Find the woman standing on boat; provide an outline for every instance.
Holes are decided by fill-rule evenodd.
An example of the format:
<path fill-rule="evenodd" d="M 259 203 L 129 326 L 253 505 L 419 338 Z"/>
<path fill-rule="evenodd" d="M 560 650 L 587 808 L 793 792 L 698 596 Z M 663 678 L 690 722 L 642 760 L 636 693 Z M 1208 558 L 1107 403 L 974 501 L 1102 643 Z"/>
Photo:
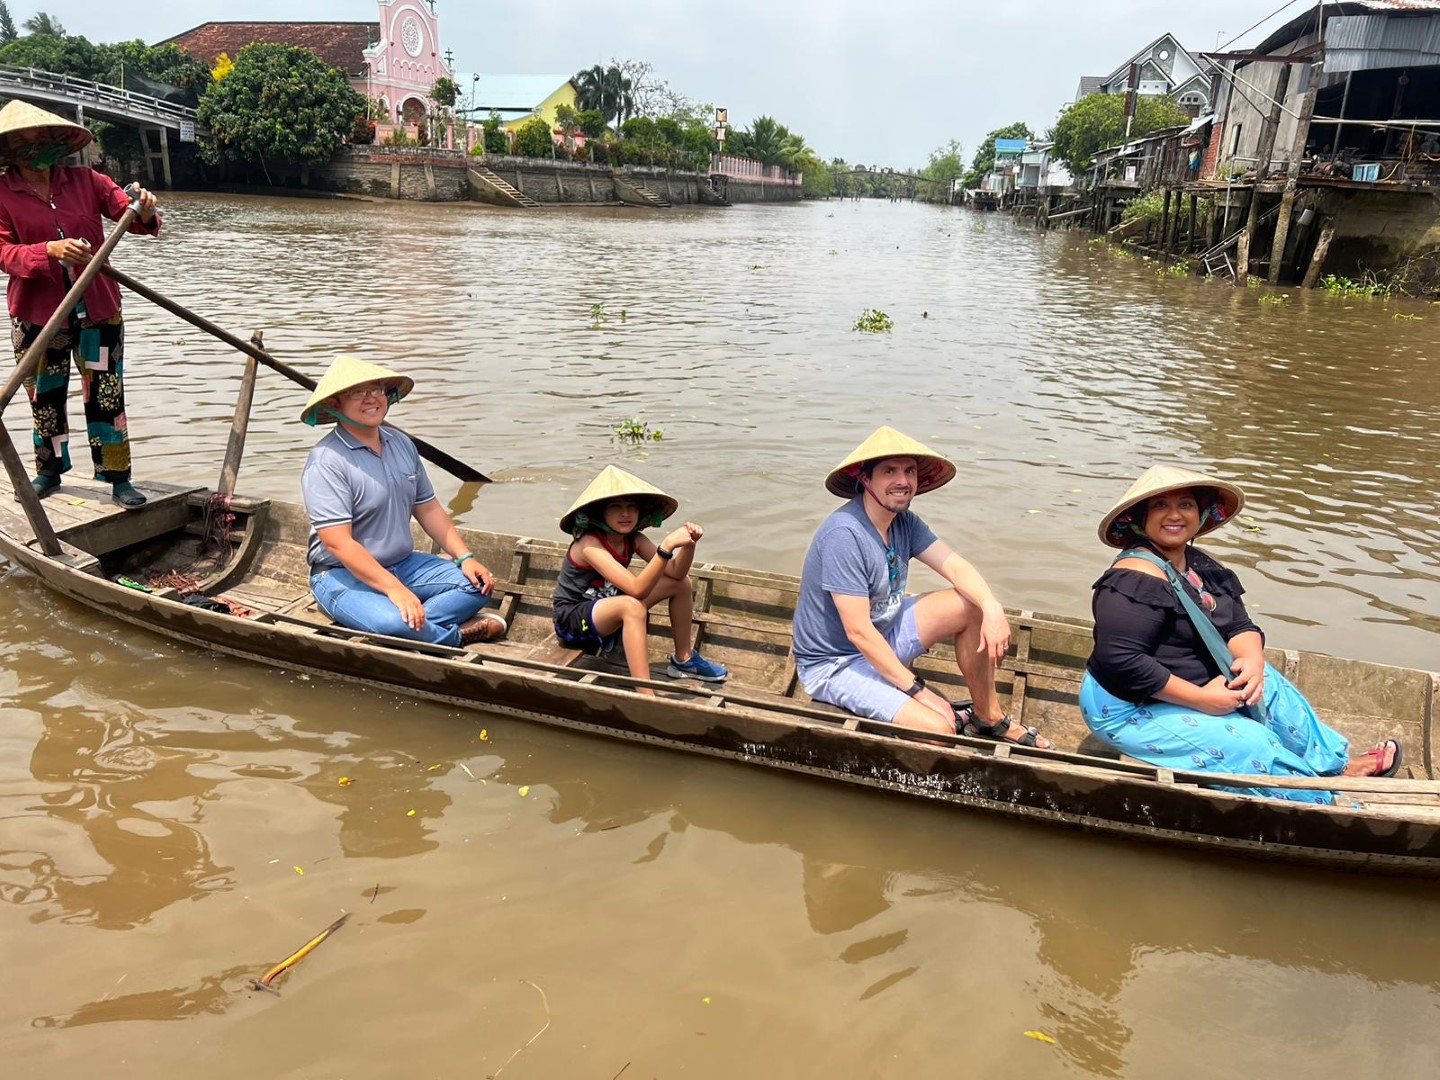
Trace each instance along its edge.
<path fill-rule="evenodd" d="M 1393 776 L 1401 766 L 1401 745 L 1392 739 L 1353 759 L 1347 759 L 1347 739 L 1322 723 L 1297 689 L 1264 659 L 1264 636 L 1245 610 L 1240 583 L 1234 572 L 1193 546 L 1192 540 L 1229 522 L 1245 503 L 1242 490 L 1232 484 L 1178 467 L 1156 466 L 1146 471 L 1104 517 L 1098 531 L 1103 544 L 1123 551 L 1094 585 L 1095 646 L 1081 687 L 1080 702 L 1085 721 L 1103 740 L 1130 757 L 1174 769 L 1287 776 Z M 1242 793 L 1301 801 L 1331 803 L 1330 792 L 1274 788 L 1243 788 Z"/>
<path fill-rule="evenodd" d="M 104 239 L 102 216 L 117 221 L 131 202 L 114 180 L 86 166 L 59 166 L 57 161 L 86 147 L 93 138 L 87 128 L 17 99 L 0 110 L 0 152 L 7 167 L 0 179 L 0 269 L 9 275 L 7 294 L 15 355 L 22 357 L 69 290 L 72 274 L 85 265 Z M 96 479 L 111 483 L 114 500 L 128 509 L 143 505 L 147 498 L 131 485 L 131 458 L 123 387 L 124 331 L 118 286 L 106 276 L 96 276 L 65 326 L 55 335 L 26 385 L 33 411 L 37 474 L 31 483 L 42 498 L 60 486 L 62 474 L 71 469 L 67 401 L 71 361 L 80 369 L 88 438 Z M 162 225 L 153 193 L 139 189 L 139 215 L 129 231 L 154 236 Z"/>

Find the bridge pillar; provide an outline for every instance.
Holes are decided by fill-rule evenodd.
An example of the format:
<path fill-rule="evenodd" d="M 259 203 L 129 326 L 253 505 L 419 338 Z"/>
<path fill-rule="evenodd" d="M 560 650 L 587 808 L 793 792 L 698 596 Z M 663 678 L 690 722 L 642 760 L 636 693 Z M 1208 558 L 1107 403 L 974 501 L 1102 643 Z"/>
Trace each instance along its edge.
<path fill-rule="evenodd" d="M 163 127 L 151 128 L 141 127 L 140 131 L 147 185 L 153 187 L 156 183 L 155 159 L 159 158 L 161 166 L 160 174 L 165 189 L 169 190 L 173 189 L 170 155 L 168 149 L 168 130 Z M 159 150 L 152 149 L 150 137 L 151 130 L 159 133 Z"/>

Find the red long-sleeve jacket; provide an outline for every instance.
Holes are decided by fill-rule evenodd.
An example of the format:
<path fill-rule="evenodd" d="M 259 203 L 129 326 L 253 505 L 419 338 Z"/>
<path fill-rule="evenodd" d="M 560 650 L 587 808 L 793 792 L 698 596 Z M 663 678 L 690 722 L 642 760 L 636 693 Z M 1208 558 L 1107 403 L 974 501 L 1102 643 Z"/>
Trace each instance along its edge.
<path fill-rule="evenodd" d="M 101 215 L 115 222 L 130 204 L 122 189 L 111 178 L 88 167 L 73 166 L 53 168 L 50 203 L 40 198 L 13 167 L 0 176 L 0 270 L 9 275 L 7 298 L 11 316 L 42 325 L 53 313 L 69 287 L 60 262 L 46 254 L 47 243 L 60 237 L 87 239 L 97 249 L 104 239 Z M 96 322 L 110 317 L 120 310 L 119 288 L 112 280 L 100 274 L 87 288 L 84 299 L 87 315 Z M 162 224 L 158 213 L 148 225 L 137 218 L 128 231 L 154 236 Z"/>

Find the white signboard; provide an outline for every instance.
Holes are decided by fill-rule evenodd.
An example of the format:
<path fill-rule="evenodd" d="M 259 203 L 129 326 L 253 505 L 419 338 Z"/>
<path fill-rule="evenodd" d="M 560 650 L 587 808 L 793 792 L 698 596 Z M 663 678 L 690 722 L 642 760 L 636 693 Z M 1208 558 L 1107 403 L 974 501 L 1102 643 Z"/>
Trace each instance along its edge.
<path fill-rule="evenodd" d="M 193 121 L 187 120 L 180 120 L 179 138 L 181 142 L 191 143 L 195 142 L 195 126 Z"/>

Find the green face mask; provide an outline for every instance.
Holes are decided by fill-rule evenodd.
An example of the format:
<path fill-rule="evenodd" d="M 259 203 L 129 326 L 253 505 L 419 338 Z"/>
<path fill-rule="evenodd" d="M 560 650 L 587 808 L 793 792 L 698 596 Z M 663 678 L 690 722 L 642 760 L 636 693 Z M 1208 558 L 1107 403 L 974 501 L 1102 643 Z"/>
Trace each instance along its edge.
<path fill-rule="evenodd" d="M 56 142 L 36 144 L 18 151 L 16 156 L 22 164 L 34 169 L 50 168 L 69 153 L 68 143 Z"/>

